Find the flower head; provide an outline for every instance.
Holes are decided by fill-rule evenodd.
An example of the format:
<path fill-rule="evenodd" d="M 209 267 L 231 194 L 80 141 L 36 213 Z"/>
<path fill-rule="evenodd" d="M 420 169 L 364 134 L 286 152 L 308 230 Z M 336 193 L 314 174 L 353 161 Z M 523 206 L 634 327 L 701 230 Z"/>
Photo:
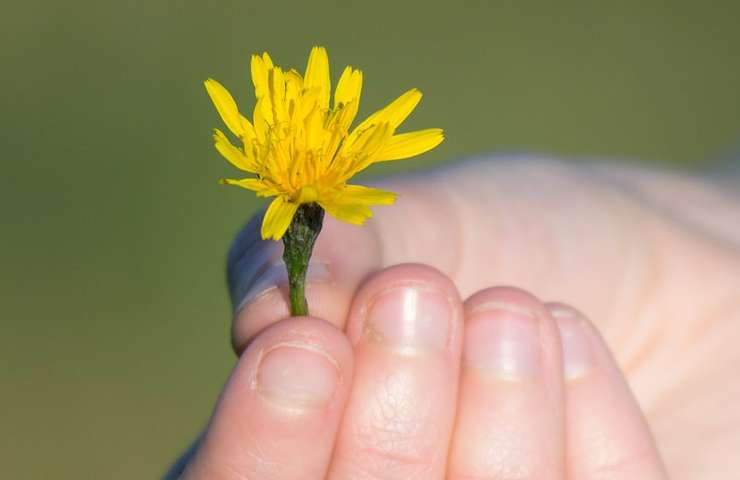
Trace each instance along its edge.
<path fill-rule="evenodd" d="M 221 182 L 255 191 L 258 196 L 275 197 L 266 211 L 261 231 L 263 238 L 281 239 L 301 203 L 317 203 L 332 216 L 349 223 L 360 224 L 373 215 L 370 206 L 392 204 L 397 194 L 378 189 L 347 183 L 352 176 L 374 163 L 408 158 L 432 149 L 444 139 L 442 129 L 429 129 L 399 134 L 394 133 L 417 105 L 423 95 L 416 89 L 410 90 L 350 130 L 358 109 L 363 78 L 362 72 L 348 66 L 342 73 L 331 101 L 331 85 L 328 58 L 325 48 L 315 46 L 310 53 L 305 75 L 275 66 L 267 53 L 252 56 L 251 73 L 257 99 L 252 122 L 240 113 L 232 96 L 221 84 L 212 79 L 205 80 L 205 87 L 224 123 L 239 140 L 238 146 L 233 145 L 221 130 L 215 129 L 213 137 L 217 151 L 237 168 L 255 175 L 245 179 L 225 179 Z"/>

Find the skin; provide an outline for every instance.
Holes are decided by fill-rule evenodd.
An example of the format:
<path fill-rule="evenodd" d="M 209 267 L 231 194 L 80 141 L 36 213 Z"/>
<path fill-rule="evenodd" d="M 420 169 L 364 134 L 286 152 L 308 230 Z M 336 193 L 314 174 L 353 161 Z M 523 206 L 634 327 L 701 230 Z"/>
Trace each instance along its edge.
<path fill-rule="evenodd" d="M 280 245 L 259 240 L 259 215 L 239 234 L 229 257 L 232 293 L 248 297 L 234 317 L 232 337 L 239 359 L 203 436 L 183 462 L 187 479 L 600 479 L 729 478 L 740 469 L 740 375 L 740 223 L 740 196 L 698 178 L 617 166 L 566 164 L 545 159 L 518 157 L 474 160 L 425 174 L 400 177 L 381 186 L 401 194 L 397 206 L 376 208 L 376 216 L 362 229 L 327 219 L 315 251 L 316 268 L 306 290 L 312 317 L 289 318 L 284 283 L 269 274 L 279 271 Z M 268 280 L 254 280 L 255 273 L 268 273 Z"/>

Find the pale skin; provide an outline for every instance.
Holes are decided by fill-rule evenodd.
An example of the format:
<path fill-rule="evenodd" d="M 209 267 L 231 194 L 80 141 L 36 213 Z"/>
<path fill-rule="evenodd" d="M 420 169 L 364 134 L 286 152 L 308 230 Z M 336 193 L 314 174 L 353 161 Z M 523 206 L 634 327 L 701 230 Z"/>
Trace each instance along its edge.
<path fill-rule="evenodd" d="M 429 173 L 399 177 L 381 186 L 401 194 L 396 206 L 376 208 L 376 216 L 364 227 L 342 224 L 328 217 L 314 253 L 315 261 L 324 266 L 306 288 L 312 317 L 290 318 L 284 287 L 260 283 L 234 317 L 233 346 L 240 356 L 203 437 L 189 457 L 182 478 L 193 479 L 569 479 L 730 479 L 740 471 L 740 234 L 740 196 L 699 178 L 627 167 L 568 164 L 535 158 L 519 157 L 470 161 Z M 232 274 L 244 266 L 279 260 L 280 244 L 259 239 L 258 217 L 239 236 L 230 256 Z"/>

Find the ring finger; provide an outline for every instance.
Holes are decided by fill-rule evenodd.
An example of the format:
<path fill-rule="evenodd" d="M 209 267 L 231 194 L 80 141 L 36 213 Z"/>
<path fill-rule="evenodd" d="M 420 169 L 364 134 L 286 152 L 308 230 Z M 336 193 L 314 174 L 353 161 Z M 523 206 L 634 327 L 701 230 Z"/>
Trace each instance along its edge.
<path fill-rule="evenodd" d="M 458 413 L 447 477 L 453 480 L 479 478 L 504 479 L 515 478 L 564 479 L 564 408 L 561 345 L 556 324 L 540 301 L 525 292 L 510 287 L 500 287 L 480 291 L 465 302 L 465 339 Z"/>

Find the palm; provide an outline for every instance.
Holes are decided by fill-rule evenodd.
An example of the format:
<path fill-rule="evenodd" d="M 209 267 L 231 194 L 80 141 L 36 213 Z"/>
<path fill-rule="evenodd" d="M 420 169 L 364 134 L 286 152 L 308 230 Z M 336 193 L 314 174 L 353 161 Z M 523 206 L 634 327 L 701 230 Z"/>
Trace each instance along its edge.
<path fill-rule="evenodd" d="M 402 193 L 398 207 L 381 211 L 374 224 L 381 266 L 404 262 L 419 262 L 433 265 L 453 278 L 464 297 L 489 285 L 508 284 L 528 289 L 544 299 L 563 301 L 578 306 L 599 326 L 622 366 L 656 436 L 671 473 L 676 478 L 723 478 L 730 472 L 740 471 L 740 460 L 732 450 L 740 440 L 740 384 L 735 368 L 740 362 L 740 351 L 734 347 L 740 338 L 740 257 L 729 239 L 718 241 L 715 230 L 650 202 L 650 195 L 657 192 L 670 204 L 670 188 L 658 181 L 636 177 L 632 173 L 567 167 L 552 163 L 515 159 L 510 162 L 478 162 L 424 176 L 395 182 L 389 188 Z M 332 238 L 346 233 L 348 228 L 330 221 L 324 245 L 336 245 Z"/>

